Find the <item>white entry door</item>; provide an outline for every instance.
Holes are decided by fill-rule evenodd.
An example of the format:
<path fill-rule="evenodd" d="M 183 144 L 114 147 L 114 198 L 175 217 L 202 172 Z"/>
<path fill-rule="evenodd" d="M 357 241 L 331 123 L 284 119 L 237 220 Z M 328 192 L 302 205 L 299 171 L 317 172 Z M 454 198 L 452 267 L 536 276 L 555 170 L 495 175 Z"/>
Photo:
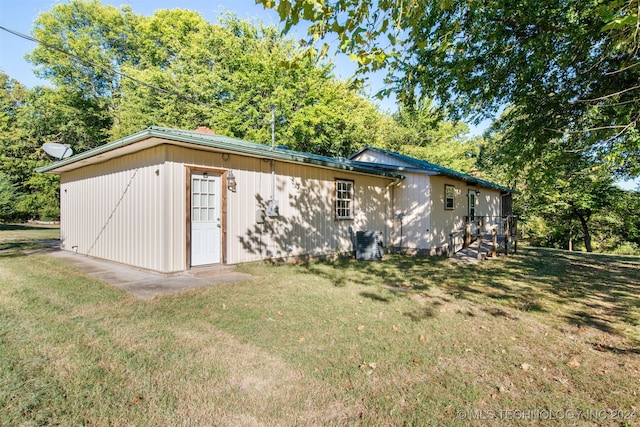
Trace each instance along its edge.
<path fill-rule="evenodd" d="M 221 176 L 216 174 L 194 173 L 191 176 L 191 265 L 195 266 L 220 263 L 221 255 Z"/>

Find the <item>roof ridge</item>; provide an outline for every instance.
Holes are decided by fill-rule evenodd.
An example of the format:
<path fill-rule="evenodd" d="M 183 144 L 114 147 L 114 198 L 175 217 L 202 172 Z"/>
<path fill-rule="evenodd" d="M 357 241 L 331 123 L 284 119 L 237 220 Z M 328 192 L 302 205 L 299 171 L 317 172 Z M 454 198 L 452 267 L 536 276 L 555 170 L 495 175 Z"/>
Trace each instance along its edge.
<path fill-rule="evenodd" d="M 518 191 L 487 180 L 465 173 L 441 166 L 431 162 L 411 157 L 407 155 L 382 148 L 371 146 L 366 146 L 349 157 L 352 161 L 354 157 L 367 150 L 371 150 L 395 157 L 406 162 L 417 166 L 421 169 L 430 170 L 441 173 L 444 175 L 461 179 L 465 181 L 470 181 L 487 187 L 515 193 Z"/>

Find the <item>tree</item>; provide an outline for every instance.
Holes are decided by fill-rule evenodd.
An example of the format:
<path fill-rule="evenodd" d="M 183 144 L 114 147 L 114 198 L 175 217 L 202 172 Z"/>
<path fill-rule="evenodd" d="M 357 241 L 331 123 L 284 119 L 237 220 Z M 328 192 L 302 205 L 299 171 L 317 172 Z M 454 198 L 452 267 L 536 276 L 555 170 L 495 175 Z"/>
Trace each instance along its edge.
<path fill-rule="evenodd" d="M 512 108 L 507 110 L 486 134 L 487 140 L 480 153 L 478 167 L 502 178 L 506 184 L 521 190 L 522 194 L 517 201 L 519 213 L 531 225 L 529 229 L 535 244 L 540 244 L 568 248 L 572 248 L 571 239 L 579 234 L 572 231 L 579 230 L 583 240 L 585 249 L 589 252 L 593 251 L 592 238 L 592 219 L 609 209 L 615 204 L 613 179 L 607 162 L 589 152 L 587 142 L 573 136 L 558 137 L 542 149 L 536 134 L 516 144 L 512 135 L 519 132 L 518 124 L 526 114 L 524 109 Z"/>
<path fill-rule="evenodd" d="M 29 58 L 39 67 L 40 73 L 75 97 L 95 106 L 113 124 L 105 126 L 111 136 L 120 137 L 152 125 L 192 129 L 205 124 L 219 133 L 270 144 L 270 105 L 276 106 L 276 136 L 279 144 L 319 154 L 346 155 L 365 144 L 380 141 L 382 114 L 350 86 L 332 76 L 333 65 L 306 58 L 293 62 L 293 58 L 301 57 L 300 50 L 293 40 L 283 37 L 278 29 L 228 16 L 217 25 L 208 23 L 196 12 L 181 10 L 159 10 L 151 17 L 134 15 L 129 8 L 118 9 L 95 2 L 76 1 L 60 4 L 38 17 L 34 35 L 48 45 L 36 48 Z"/>
<path fill-rule="evenodd" d="M 424 100 L 414 105 L 404 105 L 393 115 L 394 125 L 386 138 L 385 147 L 409 156 L 429 161 L 436 164 L 467 173 L 476 173 L 477 139 L 469 140 L 467 136 L 469 127 L 464 123 L 447 121 L 445 115 L 429 100 Z"/>
<path fill-rule="evenodd" d="M 120 9 L 110 6 L 102 5 L 98 0 L 84 1 L 73 0 L 68 3 L 55 5 L 52 10 L 40 14 L 37 18 L 32 32 L 34 37 L 42 42 L 26 58 L 37 66 L 36 74 L 41 78 L 50 80 L 55 86 L 71 89 L 84 98 L 112 112 L 117 109 L 122 81 L 122 65 L 126 63 L 137 62 L 135 45 L 139 42 L 134 31 L 138 18 L 129 7 L 124 6 Z"/>
<path fill-rule="evenodd" d="M 640 75 L 637 2 L 622 0 L 578 2 L 564 0 L 525 0 L 516 2 L 509 0 L 443 0 L 435 2 L 412 2 L 379 0 L 375 2 L 353 2 L 344 0 L 322 3 L 306 0 L 259 0 L 264 6 L 276 9 L 285 23 L 285 30 L 305 19 L 311 21 L 307 42 L 311 44 L 331 33 L 336 34 L 342 50 L 357 60 L 363 72 L 389 67 L 389 81 L 402 98 L 411 104 L 416 97 L 431 96 L 456 117 L 466 116 L 477 119 L 495 114 L 507 104 L 520 108 L 527 120 L 514 124 L 521 129 L 519 135 L 535 132 L 543 133 L 545 137 L 536 139 L 543 149 L 563 135 L 575 135 L 585 143 L 585 148 L 607 160 L 618 175 L 637 176 L 640 172 L 640 138 L 638 132 L 640 113 Z"/>
<path fill-rule="evenodd" d="M 0 173 L 0 221 L 5 222 L 14 220 L 16 216 L 16 203 L 17 197 L 15 185 L 11 181 L 4 173 Z"/>

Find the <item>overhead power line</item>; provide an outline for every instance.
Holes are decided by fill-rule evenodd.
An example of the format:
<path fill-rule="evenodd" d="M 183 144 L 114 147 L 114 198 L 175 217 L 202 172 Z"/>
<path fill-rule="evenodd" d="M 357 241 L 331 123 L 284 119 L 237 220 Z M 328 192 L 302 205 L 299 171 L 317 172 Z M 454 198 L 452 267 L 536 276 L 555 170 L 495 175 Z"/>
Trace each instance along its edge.
<path fill-rule="evenodd" d="M 232 114 L 238 114 L 222 107 L 207 103 L 199 100 L 191 96 L 183 94 L 173 90 L 163 88 L 146 82 L 110 67 L 99 64 L 58 47 L 44 42 L 38 39 L 0 25 L 0 29 L 19 37 L 39 44 L 48 49 L 56 51 L 74 59 L 84 64 L 130 80 L 142 86 L 167 94 L 172 95 L 191 102 L 207 107 L 220 110 Z"/>

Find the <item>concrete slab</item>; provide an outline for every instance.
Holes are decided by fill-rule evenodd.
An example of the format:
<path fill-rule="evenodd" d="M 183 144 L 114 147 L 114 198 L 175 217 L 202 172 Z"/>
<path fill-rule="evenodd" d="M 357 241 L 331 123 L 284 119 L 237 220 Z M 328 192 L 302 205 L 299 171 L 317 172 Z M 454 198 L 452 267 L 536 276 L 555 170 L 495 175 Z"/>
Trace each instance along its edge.
<path fill-rule="evenodd" d="M 232 271 L 227 265 L 223 268 L 214 267 L 206 269 L 206 274 L 202 274 L 203 270 L 199 271 L 197 276 L 188 272 L 177 274 L 167 275 L 139 269 L 121 264 L 77 254 L 63 250 L 56 249 L 46 252 L 51 256 L 57 258 L 90 276 L 103 281 L 124 290 L 141 299 L 146 300 L 159 296 L 177 293 L 185 290 L 245 281 L 255 278 L 247 274 Z"/>

